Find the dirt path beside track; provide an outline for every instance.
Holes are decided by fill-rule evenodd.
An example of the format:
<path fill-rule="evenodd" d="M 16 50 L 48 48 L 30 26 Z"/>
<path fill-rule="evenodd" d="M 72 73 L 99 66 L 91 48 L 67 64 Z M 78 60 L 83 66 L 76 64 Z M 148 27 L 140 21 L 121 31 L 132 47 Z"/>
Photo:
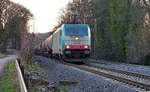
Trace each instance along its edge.
<path fill-rule="evenodd" d="M 17 58 L 17 55 L 8 55 L 8 56 L 2 59 L 0 59 L 0 74 L 2 74 L 4 68 L 8 61 L 12 60 L 13 59 Z"/>

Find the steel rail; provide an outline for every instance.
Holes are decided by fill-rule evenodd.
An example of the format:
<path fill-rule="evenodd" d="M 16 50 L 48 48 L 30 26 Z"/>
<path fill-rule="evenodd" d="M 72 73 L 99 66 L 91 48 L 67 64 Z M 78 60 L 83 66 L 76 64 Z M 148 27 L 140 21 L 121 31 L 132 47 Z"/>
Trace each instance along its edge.
<path fill-rule="evenodd" d="M 150 80 L 150 75 L 146 75 L 146 74 L 139 73 L 128 71 L 117 69 L 104 67 L 91 65 L 87 65 L 90 66 L 95 67 L 99 69 L 110 71 L 119 73 L 124 74 L 131 76 L 134 76 L 139 78 L 146 79 Z"/>
<path fill-rule="evenodd" d="M 139 82 L 124 78 L 116 76 L 111 74 L 105 73 L 95 69 L 90 69 L 95 67 L 91 67 L 91 68 L 87 66 L 81 65 L 77 65 L 69 63 L 63 62 L 59 62 L 59 63 L 69 66 L 77 68 L 81 70 L 86 71 L 91 73 L 96 74 L 100 76 L 101 76 L 111 79 L 124 83 L 126 83 L 126 84 L 134 86 L 134 87 L 143 89 L 147 91 L 150 91 L 150 85 Z"/>

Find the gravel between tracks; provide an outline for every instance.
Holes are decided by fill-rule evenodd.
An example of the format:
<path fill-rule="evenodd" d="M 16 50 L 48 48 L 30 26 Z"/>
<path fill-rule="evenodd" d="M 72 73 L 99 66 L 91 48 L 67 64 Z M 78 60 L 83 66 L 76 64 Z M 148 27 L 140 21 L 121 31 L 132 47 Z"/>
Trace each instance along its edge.
<path fill-rule="evenodd" d="M 42 63 L 40 63 L 43 68 L 48 72 L 49 79 L 53 82 L 54 82 L 56 86 L 68 88 L 68 92 L 140 92 L 135 89 L 130 88 L 127 86 L 121 85 L 121 84 L 110 80 L 103 77 L 98 76 L 94 74 L 83 71 L 72 67 L 67 66 L 60 64 L 58 64 L 53 60 L 38 56 L 39 57 L 35 57 Z M 61 80 L 74 80 L 79 82 L 79 84 L 75 85 L 70 85 L 66 86 L 59 84 L 60 79 Z"/>
<path fill-rule="evenodd" d="M 108 62 L 104 60 L 100 60 L 94 61 L 96 60 L 91 60 L 87 62 L 89 63 L 87 64 L 90 64 L 96 66 L 108 67 L 116 69 L 124 70 L 134 72 L 145 74 L 150 75 L 150 66 L 137 65 L 133 64 L 118 63 L 114 62 Z"/>

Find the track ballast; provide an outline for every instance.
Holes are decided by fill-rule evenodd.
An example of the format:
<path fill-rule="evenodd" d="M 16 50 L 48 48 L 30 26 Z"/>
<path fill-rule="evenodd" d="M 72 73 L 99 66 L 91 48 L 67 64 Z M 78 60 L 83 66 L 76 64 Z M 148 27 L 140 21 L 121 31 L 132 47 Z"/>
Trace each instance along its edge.
<path fill-rule="evenodd" d="M 114 72 L 124 74 L 131 76 L 142 78 L 148 80 L 150 80 L 150 76 L 148 75 L 141 74 L 132 72 L 124 71 L 110 68 L 102 67 L 98 67 L 98 68 L 85 65 L 79 65 L 63 62 L 59 62 L 59 63 L 69 66 L 77 68 L 81 70 L 86 71 L 91 73 L 96 74 L 100 76 L 101 76 L 111 79 L 115 80 L 119 82 L 127 84 L 137 88 L 139 88 L 146 91 L 150 91 L 150 84 L 148 84 L 136 81 L 126 78 L 125 78 L 115 75 L 101 71 L 102 70 Z"/>

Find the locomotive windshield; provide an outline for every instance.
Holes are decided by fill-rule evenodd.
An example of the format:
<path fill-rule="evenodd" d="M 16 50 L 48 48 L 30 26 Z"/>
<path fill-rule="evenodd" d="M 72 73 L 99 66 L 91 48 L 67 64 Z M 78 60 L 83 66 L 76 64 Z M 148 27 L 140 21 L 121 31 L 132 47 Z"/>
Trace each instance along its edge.
<path fill-rule="evenodd" d="M 68 27 L 66 28 L 65 29 L 65 35 L 68 36 L 88 36 L 88 28 L 86 27 Z"/>

